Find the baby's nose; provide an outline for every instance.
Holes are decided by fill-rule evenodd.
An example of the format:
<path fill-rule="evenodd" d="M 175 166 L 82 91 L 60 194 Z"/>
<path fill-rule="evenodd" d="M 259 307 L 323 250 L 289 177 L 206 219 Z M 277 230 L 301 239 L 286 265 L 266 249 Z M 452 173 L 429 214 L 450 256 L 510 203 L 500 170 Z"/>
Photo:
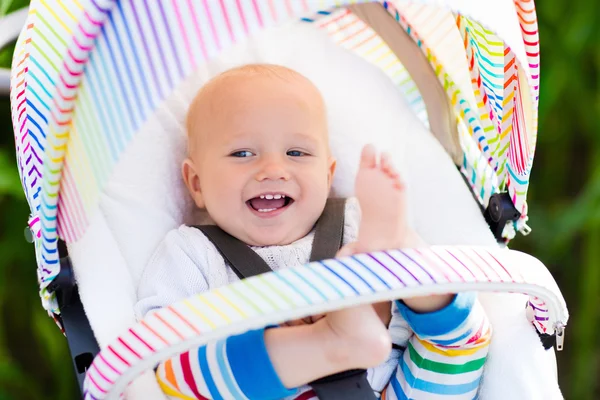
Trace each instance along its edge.
<path fill-rule="evenodd" d="M 259 171 L 257 174 L 256 178 L 258 181 L 269 180 L 284 180 L 286 181 L 290 179 L 289 173 L 282 160 L 274 159 L 268 159 L 263 162 Z"/>

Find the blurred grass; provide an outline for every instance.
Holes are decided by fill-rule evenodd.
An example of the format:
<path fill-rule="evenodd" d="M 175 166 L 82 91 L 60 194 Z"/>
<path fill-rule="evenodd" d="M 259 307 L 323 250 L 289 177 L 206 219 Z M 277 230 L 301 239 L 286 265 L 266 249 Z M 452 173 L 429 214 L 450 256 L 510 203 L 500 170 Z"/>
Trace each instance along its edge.
<path fill-rule="evenodd" d="M 561 386 L 567 399 L 585 400 L 600 399 L 600 347 L 596 338 L 600 325 L 600 200 L 600 95 L 598 88 L 600 73 L 600 7 L 596 1 L 569 2 L 561 0 L 537 1 L 542 60 L 539 137 L 529 193 L 531 236 L 517 239 L 512 246 L 530 253 L 541 259 L 552 271 L 564 294 L 571 313 L 564 351 L 558 355 Z"/>
<path fill-rule="evenodd" d="M 511 247 L 526 251 L 541 259 L 551 269 L 563 291 L 571 312 L 571 319 L 567 331 L 565 351 L 558 354 L 561 385 L 567 399 L 584 400 L 600 399 L 600 347 L 596 338 L 600 327 L 600 153 L 600 93 L 598 89 L 600 74 L 600 8 L 596 0 L 582 0 L 575 2 L 564 0 L 544 0 L 537 3 L 542 50 L 542 62 L 539 136 L 529 195 L 531 236 L 518 238 Z M 15 162 L 13 137 L 8 98 L 0 99 L 0 400 L 77 399 L 77 391 L 64 338 L 42 309 L 38 298 L 33 247 L 22 238 L 29 211 L 21 189 Z M 0 16 L 25 6 L 28 0 L 0 0 Z M 0 49 L 0 67 L 9 67 L 13 48 Z"/>
<path fill-rule="evenodd" d="M 24 231 L 29 213 L 15 168 L 14 149 L 9 114 L 9 104 L 7 99 L 0 99 L 0 275 L 0 400 L 76 399 L 77 395 L 76 381 L 71 366 L 65 339 L 56 326 L 41 307 L 35 270 L 36 266 L 33 247 L 24 240 Z"/>

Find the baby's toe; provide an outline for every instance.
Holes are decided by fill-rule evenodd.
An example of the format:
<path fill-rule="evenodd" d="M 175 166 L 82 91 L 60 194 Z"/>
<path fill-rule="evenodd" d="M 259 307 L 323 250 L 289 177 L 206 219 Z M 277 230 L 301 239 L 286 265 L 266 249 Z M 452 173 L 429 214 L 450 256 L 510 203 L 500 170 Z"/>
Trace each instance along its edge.
<path fill-rule="evenodd" d="M 381 168 L 383 172 L 384 172 L 392 178 L 397 179 L 399 179 L 399 174 L 395 167 L 394 166 L 390 154 L 386 152 L 384 152 L 381 156 Z"/>
<path fill-rule="evenodd" d="M 391 159 L 391 155 L 387 152 L 383 152 L 381 155 L 381 167 L 384 172 L 389 173 L 395 170 Z"/>
<path fill-rule="evenodd" d="M 362 150 L 360 164 L 360 168 L 375 168 L 377 164 L 377 156 L 375 147 L 371 144 L 367 144 L 369 145 L 364 146 Z"/>
<path fill-rule="evenodd" d="M 404 187 L 405 189 L 404 183 L 400 176 L 401 175 L 397 175 L 392 178 L 394 183 L 394 187 L 399 190 L 404 190 Z"/>

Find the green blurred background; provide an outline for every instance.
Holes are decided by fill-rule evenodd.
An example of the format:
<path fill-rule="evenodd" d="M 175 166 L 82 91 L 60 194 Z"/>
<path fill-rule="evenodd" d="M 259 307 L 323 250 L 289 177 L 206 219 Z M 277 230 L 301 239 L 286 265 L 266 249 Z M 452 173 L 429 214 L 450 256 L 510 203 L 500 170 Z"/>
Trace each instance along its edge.
<path fill-rule="evenodd" d="M 542 50 L 542 63 L 539 137 L 529 196 L 531 235 L 514 240 L 512 247 L 526 251 L 541 259 L 552 271 L 563 291 L 571 312 L 564 351 L 558 354 L 560 380 L 566 399 L 583 400 L 600 399 L 600 330 L 600 93 L 598 89 L 600 74 L 600 9 L 597 0 L 537 0 L 537 9 Z M 13 137 L 8 97 L 0 97 L 0 400 L 75 399 L 78 395 L 64 338 L 42 308 L 38 299 L 33 247 L 24 240 L 23 234 L 29 213 L 20 184 L 15 162 Z M 0 17 L 27 4 L 28 0 L 0 0 Z M 0 68 L 9 68 L 13 48 L 0 49 Z"/>

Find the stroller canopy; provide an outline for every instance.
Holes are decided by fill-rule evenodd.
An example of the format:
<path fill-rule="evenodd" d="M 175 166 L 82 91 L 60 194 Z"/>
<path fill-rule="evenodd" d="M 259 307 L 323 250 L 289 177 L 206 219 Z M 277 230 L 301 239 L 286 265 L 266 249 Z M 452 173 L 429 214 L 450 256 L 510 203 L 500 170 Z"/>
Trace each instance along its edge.
<path fill-rule="evenodd" d="M 329 32 L 333 40 L 380 67 L 407 96 L 413 95 L 412 104 L 427 124 L 427 116 L 416 86 L 397 59 L 371 27 L 351 15 L 344 7 L 368 1 L 316 0 L 173 0 L 154 2 L 143 0 L 70 0 L 53 3 L 42 0 L 32 0 L 29 17 L 19 38 L 14 56 L 11 83 L 11 102 L 19 171 L 32 214 L 29 224 L 34 234 L 42 293 L 47 310 L 59 312 L 46 288 L 60 270 L 57 243 L 59 237 L 68 242 L 75 241 L 83 235 L 105 184 L 124 150 L 143 124 L 179 82 L 228 47 L 259 31 L 288 22 L 315 23 Z M 534 1 L 419 0 L 409 1 L 377 1 L 396 20 L 421 49 L 446 91 L 456 118 L 456 138 L 451 138 L 460 149 L 453 157 L 471 186 L 475 196 L 484 209 L 495 192 L 507 192 L 521 216 L 504 229 L 503 237 L 510 240 L 516 231 L 527 232 L 527 211 L 526 194 L 536 141 L 539 80 L 539 50 Z"/>

